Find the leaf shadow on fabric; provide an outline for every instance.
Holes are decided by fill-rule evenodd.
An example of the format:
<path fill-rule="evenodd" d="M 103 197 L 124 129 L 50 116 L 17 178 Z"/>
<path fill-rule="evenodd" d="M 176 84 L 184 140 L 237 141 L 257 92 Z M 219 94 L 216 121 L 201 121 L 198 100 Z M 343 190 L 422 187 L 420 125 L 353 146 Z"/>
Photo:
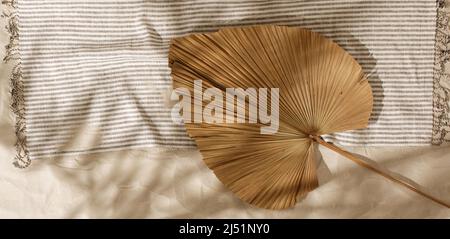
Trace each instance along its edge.
<path fill-rule="evenodd" d="M 195 150 L 183 152 L 156 152 L 156 150 L 117 152 L 113 154 L 93 155 L 78 158 L 71 163 L 55 162 L 51 165 L 45 164 L 41 168 L 50 167 L 54 178 L 65 187 L 70 187 L 72 199 L 66 202 L 66 214 L 60 216 L 67 218 L 213 218 L 217 217 L 234 218 L 414 218 L 438 218 L 447 215 L 447 209 L 353 163 L 331 152 L 321 148 L 325 162 L 332 172 L 324 177 L 328 180 L 322 181 L 320 187 L 310 193 L 292 208 L 278 211 L 268 210 L 253 207 L 241 201 L 222 185 L 201 160 L 201 155 Z M 423 188 L 444 200 L 449 200 L 450 190 L 450 164 L 445 161 L 445 154 L 450 148 L 430 148 L 423 149 L 399 150 L 395 148 L 388 150 L 388 156 L 370 152 L 364 153 L 364 149 L 356 150 L 361 158 L 373 163 L 368 157 L 360 155 L 375 155 L 381 168 L 387 168 L 406 176 L 421 184 Z M 427 162 L 423 161 L 421 157 L 427 157 Z M 34 164 L 29 170 L 37 169 Z"/>

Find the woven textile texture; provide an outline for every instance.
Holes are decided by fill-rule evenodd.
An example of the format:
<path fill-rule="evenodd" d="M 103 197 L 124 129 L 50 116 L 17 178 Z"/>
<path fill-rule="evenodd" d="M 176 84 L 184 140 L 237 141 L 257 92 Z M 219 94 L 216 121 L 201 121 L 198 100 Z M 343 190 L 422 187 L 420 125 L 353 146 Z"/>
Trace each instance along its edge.
<path fill-rule="evenodd" d="M 172 122 L 165 97 L 171 85 L 167 56 L 170 39 L 191 33 L 214 31 L 222 27 L 261 24 L 272 24 L 305 27 L 329 37 L 345 49 L 362 65 L 372 87 L 374 95 L 374 109 L 368 128 L 329 136 L 325 139 L 345 145 L 366 145 L 370 146 L 389 145 L 431 145 L 433 126 L 433 95 L 437 9 L 438 5 L 435 0 L 328 0 L 306 1 L 183 1 L 107 0 L 88 1 L 52 0 L 20 0 L 12 1 L 17 19 L 17 57 L 18 61 L 17 80 L 13 89 L 13 99 L 18 99 L 14 109 L 23 117 L 16 130 L 20 139 L 25 160 L 113 150 L 159 146 L 172 149 L 177 148 L 196 147 L 186 133 L 183 125 L 177 125 Z"/>

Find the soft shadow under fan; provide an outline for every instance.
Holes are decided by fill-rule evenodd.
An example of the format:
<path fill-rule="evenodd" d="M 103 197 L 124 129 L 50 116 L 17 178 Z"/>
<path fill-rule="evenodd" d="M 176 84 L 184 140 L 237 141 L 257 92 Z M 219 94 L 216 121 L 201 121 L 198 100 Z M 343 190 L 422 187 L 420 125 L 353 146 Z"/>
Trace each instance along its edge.
<path fill-rule="evenodd" d="M 238 28 L 226 28 L 214 33 L 195 34 L 173 40 L 170 47 L 169 64 L 171 68 L 174 88 L 186 88 L 193 93 L 195 80 L 202 80 L 202 90 L 213 87 L 223 92 L 228 88 L 279 88 L 279 125 L 278 132 L 274 134 L 260 134 L 261 123 L 205 123 L 185 122 L 188 134 L 195 140 L 207 166 L 212 169 L 220 181 L 243 201 L 262 208 L 277 209 L 292 207 L 301 196 L 318 187 L 318 179 L 316 173 L 315 144 L 318 143 L 393 181 L 401 184 L 444 206 L 450 205 L 422 191 L 405 180 L 378 169 L 350 153 L 322 140 L 321 135 L 367 127 L 373 104 L 371 88 L 360 66 L 348 53 L 333 42 L 318 34 L 302 28 L 275 26 L 254 26 Z M 196 103 L 195 96 L 192 96 L 192 104 Z M 231 103 L 238 107 L 233 98 Z M 275 111 L 268 106 L 268 111 Z"/>

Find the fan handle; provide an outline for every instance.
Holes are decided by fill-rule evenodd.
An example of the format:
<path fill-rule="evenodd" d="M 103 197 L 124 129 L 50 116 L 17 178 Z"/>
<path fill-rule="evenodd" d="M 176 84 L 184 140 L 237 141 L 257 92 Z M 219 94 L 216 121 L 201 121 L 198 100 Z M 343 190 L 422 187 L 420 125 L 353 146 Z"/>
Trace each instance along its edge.
<path fill-rule="evenodd" d="M 450 208 L 450 204 L 447 203 L 421 190 L 415 186 L 400 178 L 395 177 L 373 166 L 361 159 L 355 156 L 351 153 L 340 148 L 332 144 L 326 142 L 319 136 L 311 136 L 309 137 L 321 145 L 343 156 L 364 167 L 376 173 L 377 173 L 394 182 L 404 186 L 409 189 L 435 202 L 448 208 Z"/>

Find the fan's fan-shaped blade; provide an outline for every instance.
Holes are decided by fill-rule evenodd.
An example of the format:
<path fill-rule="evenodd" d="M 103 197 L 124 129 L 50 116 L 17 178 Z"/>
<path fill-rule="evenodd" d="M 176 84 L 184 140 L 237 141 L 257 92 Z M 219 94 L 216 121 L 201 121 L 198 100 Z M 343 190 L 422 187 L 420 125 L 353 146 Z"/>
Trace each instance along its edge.
<path fill-rule="evenodd" d="M 226 28 L 214 33 L 196 34 L 173 40 L 170 48 L 169 59 L 174 84 L 174 88 L 183 87 L 194 93 L 195 80 L 201 80 L 203 90 L 213 87 L 224 96 L 227 88 L 275 88 L 279 90 L 279 105 L 269 106 L 258 104 L 257 106 L 279 116 L 279 126 L 276 134 L 260 134 L 260 127 L 267 126 L 267 122 L 226 123 L 222 122 L 185 122 L 188 133 L 196 142 L 206 164 L 228 188 L 244 201 L 263 208 L 279 209 L 293 206 L 299 196 L 305 195 L 318 186 L 313 146 L 315 142 L 326 143 L 318 140 L 320 135 L 366 127 L 371 113 L 373 100 L 370 86 L 359 64 L 345 51 L 332 41 L 306 29 L 291 27 L 269 26 L 253 26 L 240 28 Z M 233 98 L 222 98 L 214 113 L 225 112 L 244 120 L 250 115 L 249 107 L 257 104 L 249 98 L 262 96 L 256 91 L 249 91 L 246 106 L 238 105 Z M 209 104 L 194 94 L 191 100 L 194 109 L 199 103 L 202 108 Z M 202 119 L 200 113 L 194 111 L 195 117 Z M 244 110 L 245 115 L 236 114 L 240 110 Z M 233 105 L 234 109 L 230 110 L 225 105 Z"/>

